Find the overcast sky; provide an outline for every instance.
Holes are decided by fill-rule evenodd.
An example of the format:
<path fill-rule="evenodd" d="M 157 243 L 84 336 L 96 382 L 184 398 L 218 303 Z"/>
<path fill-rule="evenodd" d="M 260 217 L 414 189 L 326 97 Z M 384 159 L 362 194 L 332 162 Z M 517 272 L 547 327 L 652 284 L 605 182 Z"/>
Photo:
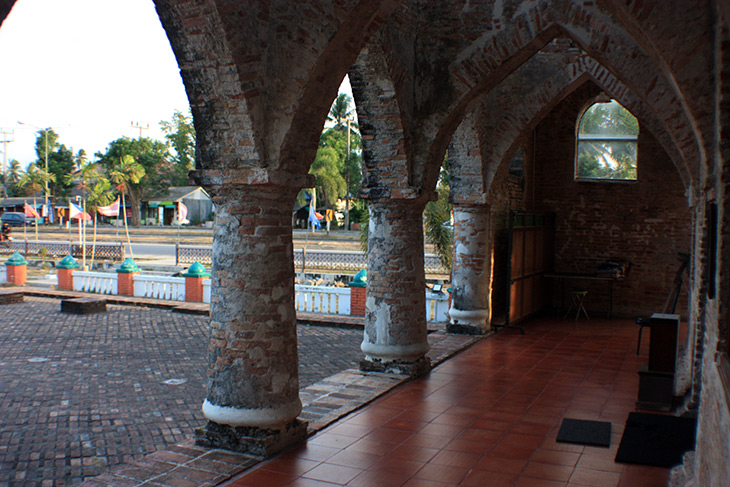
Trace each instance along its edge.
<path fill-rule="evenodd" d="M 140 132 L 131 123 L 150 127 L 142 132 L 143 136 L 163 139 L 158 122 L 170 119 L 176 109 L 187 113 L 189 106 L 174 56 L 151 0 L 18 0 L 0 29 L 0 131 L 13 132 L 3 138 L 15 140 L 7 145 L 7 158 L 19 160 L 23 167 L 36 159 L 34 148 L 37 128 L 52 127 L 59 136 L 59 142 L 76 151 L 83 148 L 89 156 L 104 150 L 110 142 L 122 136 L 137 137 Z M 30 125 L 18 125 L 19 120 Z"/>

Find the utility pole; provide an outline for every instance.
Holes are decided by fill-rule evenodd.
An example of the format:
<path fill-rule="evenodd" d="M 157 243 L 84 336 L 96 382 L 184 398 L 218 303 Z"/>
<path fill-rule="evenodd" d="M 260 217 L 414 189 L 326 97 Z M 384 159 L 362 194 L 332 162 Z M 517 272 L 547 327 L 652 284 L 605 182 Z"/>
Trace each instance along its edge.
<path fill-rule="evenodd" d="M 132 121 L 130 125 L 134 128 L 139 129 L 139 137 L 141 140 L 142 136 L 142 131 L 144 130 L 148 130 L 149 128 L 149 124 L 142 125 L 142 123 L 140 122 L 136 122 Z"/>
<path fill-rule="evenodd" d="M 347 150 L 345 162 L 346 180 L 346 199 L 345 222 L 345 230 L 350 230 L 350 218 L 349 214 L 350 198 L 349 192 L 350 184 L 350 168 L 349 164 L 350 160 L 351 142 L 350 125 L 351 121 L 348 115 L 347 122 Z"/>
<path fill-rule="evenodd" d="M 7 197 L 6 175 L 7 159 L 7 144 L 15 141 L 7 136 L 11 136 L 15 133 L 12 131 L 8 132 L 4 130 L 0 130 L 0 134 L 2 135 L 2 139 L 0 142 L 3 143 L 3 154 L 2 177 L 2 196 Z"/>

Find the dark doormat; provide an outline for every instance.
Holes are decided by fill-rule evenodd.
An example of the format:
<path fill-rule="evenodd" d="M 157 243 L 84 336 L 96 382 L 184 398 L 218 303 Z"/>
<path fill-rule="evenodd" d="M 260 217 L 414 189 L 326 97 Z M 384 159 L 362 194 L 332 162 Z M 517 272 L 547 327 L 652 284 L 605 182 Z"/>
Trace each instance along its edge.
<path fill-rule="evenodd" d="M 611 422 L 604 422 L 564 418 L 556 439 L 557 442 L 582 444 L 584 445 L 610 447 L 611 438 Z"/>
<path fill-rule="evenodd" d="M 692 418 L 682 418 L 673 416 L 642 413 L 630 413 L 615 459 L 616 462 L 655 466 L 669 468 L 681 463 L 684 452 L 695 449 L 695 436 L 696 420 Z"/>

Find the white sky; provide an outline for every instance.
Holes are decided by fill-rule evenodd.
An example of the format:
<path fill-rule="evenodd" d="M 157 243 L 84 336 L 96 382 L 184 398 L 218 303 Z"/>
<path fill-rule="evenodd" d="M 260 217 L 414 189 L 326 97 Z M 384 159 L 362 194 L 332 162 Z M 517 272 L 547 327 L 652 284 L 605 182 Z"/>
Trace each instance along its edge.
<path fill-rule="evenodd" d="M 188 113 L 189 106 L 176 61 L 151 0 L 18 0 L 0 29 L 0 131 L 13 133 L 0 138 L 15 140 L 7 145 L 7 160 L 18 159 L 23 167 L 37 158 L 34 150 L 37 128 L 18 124 L 18 120 L 42 128 L 51 127 L 59 136 L 59 142 L 76 151 L 83 148 L 90 157 L 105 150 L 110 142 L 122 136 L 137 137 L 140 132 L 131 126 L 133 122 L 150 128 L 142 132 L 143 136 L 164 140 L 158 124 L 162 120 L 169 120 L 176 109 Z M 342 89 L 351 94 L 348 83 Z"/>
<path fill-rule="evenodd" d="M 123 136 L 137 137 L 140 131 L 131 127 L 132 122 L 150 126 L 142 135 L 162 139 L 158 121 L 170 119 L 175 109 L 188 112 L 189 106 L 176 62 L 151 0 L 18 0 L 0 29 L 0 51 L 2 55 L 2 75 L 0 79 L 0 129 L 14 133 L 7 137 L 15 140 L 7 145 L 8 159 L 18 159 L 23 166 L 36 159 L 34 148 L 37 128 L 18 124 L 18 120 L 43 128 L 51 126 L 59 135 L 59 142 L 77 151 L 82 148 L 91 156 L 96 152 L 105 150 L 109 142 Z"/>

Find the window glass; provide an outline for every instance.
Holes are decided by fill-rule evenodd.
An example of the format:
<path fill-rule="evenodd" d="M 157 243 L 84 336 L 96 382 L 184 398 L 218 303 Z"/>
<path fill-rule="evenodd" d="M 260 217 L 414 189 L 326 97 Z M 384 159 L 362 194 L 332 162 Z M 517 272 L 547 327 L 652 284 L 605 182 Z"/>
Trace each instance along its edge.
<path fill-rule="evenodd" d="M 595 103 L 585 111 L 579 122 L 576 156 L 576 178 L 581 179 L 637 180 L 637 142 L 639 131 L 638 120 L 615 100 Z"/>

